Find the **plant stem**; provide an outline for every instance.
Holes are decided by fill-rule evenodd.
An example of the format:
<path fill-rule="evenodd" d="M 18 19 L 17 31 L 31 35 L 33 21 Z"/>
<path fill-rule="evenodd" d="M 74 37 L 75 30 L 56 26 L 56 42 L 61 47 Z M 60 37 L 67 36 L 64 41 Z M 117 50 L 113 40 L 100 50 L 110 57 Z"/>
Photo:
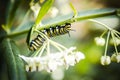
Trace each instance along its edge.
<path fill-rule="evenodd" d="M 100 37 L 102 38 L 108 31 L 109 30 L 105 30 L 101 35 Z"/>
<path fill-rule="evenodd" d="M 116 39 L 115 41 L 115 36 L 111 30 L 111 34 L 113 41 L 116 53 L 118 56 L 117 44 Z"/>
<path fill-rule="evenodd" d="M 110 31 L 108 31 L 107 40 L 106 39 L 105 51 L 104 55 L 106 56 L 107 55 L 107 51 L 109 39 L 110 35 Z"/>
<path fill-rule="evenodd" d="M 117 9 L 96 9 L 98 10 L 93 10 L 81 12 L 78 12 L 78 15 L 75 17 L 73 17 L 73 14 L 62 16 L 60 16 L 62 20 L 55 20 L 59 18 L 59 17 L 53 19 L 52 21 L 54 21 L 54 23 L 45 25 L 39 27 L 38 30 L 41 30 L 45 28 L 50 28 L 50 26 L 56 27 L 56 25 L 61 25 L 67 23 L 71 23 L 83 20 L 89 19 L 93 18 L 91 19 L 95 18 L 104 17 L 106 16 L 117 15 Z M 11 33 L 7 35 L 0 36 L 0 38 L 9 37 L 13 37 L 23 34 L 27 33 L 29 30 L 29 29 L 26 30 L 18 32 Z M 50 20 L 49 22 L 51 22 Z M 67 19 L 64 19 L 65 18 Z M 56 22 L 57 21 L 59 22 Z"/>
<path fill-rule="evenodd" d="M 101 22 L 96 20 L 90 19 L 90 21 L 97 23 L 101 25 L 107 29 L 111 31 L 112 29 L 103 23 Z"/>

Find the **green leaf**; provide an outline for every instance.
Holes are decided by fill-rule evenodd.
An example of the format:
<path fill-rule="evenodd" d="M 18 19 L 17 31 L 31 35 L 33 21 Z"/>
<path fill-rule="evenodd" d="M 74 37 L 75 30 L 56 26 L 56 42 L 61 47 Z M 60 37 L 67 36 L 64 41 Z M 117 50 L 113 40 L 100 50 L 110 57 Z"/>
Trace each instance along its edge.
<path fill-rule="evenodd" d="M 29 31 L 27 37 L 26 41 L 28 46 L 29 46 L 31 40 L 31 36 L 33 33 L 36 27 L 36 25 L 38 25 L 44 16 L 48 11 L 52 5 L 54 1 L 55 0 L 46 0 L 48 1 L 44 1 L 46 2 L 44 3 L 39 11 L 35 24 L 35 25 L 32 26 Z"/>
<path fill-rule="evenodd" d="M 8 34 L 10 31 L 10 29 L 4 25 L 1 25 L 1 26 L 5 32 L 6 31 Z"/>
<path fill-rule="evenodd" d="M 45 27 L 46 29 L 51 27 L 51 26 L 55 27 L 55 25 L 61 25 L 67 23 L 73 23 L 79 21 L 85 20 L 88 19 L 92 19 L 96 18 L 105 17 L 112 16 L 117 14 L 116 11 L 118 9 L 112 8 L 106 8 L 104 9 L 97 9 L 84 11 L 80 12 L 82 11 L 78 12 L 78 13 L 77 17 L 73 18 L 73 14 L 71 14 L 55 17 L 57 18 L 50 19 L 50 18 L 46 20 L 44 20 L 42 21 L 44 25 L 37 28 L 37 30 L 43 30 Z M 16 32 L 11 33 L 6 36 L 7 35 L 0 35 L 0 39 L 4 38 L 5 37 L 12 37 L 10 38 L 14 37 L 27 33 L 28 33 L 29 29 L 27 29 L 22 31 Z"/>
<path fill-rule="evenodd" d="M 28 33 L 26 41 L 28 46 L 29 46 L 31 39 L 33 33 L 35 28 L 34 25 L 30 28 L 30 29 Z"/>
<path fill-rule="evenodd" d="M 34 23 L 34 21 L 31 21 L 30 16 L 30 12 L 31 14 L 30 8 L 25 14 L 23 19 L 21 23 L 16 27 L 17 28 L 12 31 L 17 32 L 25 30 L 32 28 L 31 27 Z"/>
<path fill-rule="evenodd" d="M 52 5 L 54 1 L 55 0 L 46 0 L 48 1 L 44 1 L 46 2 L 44 3 L 39 11 L 35 24 L 38 25 L 44 16 L 48 11 Z"/>
<path fill-rule="evenodd" d="M 11 4 L 9 6 L 8 13 L 7 11 L 8 16 L 6 17 L 7 21 L 6 23 L 6 27 L 10 30 L 10 29 L 12 26 L 13 21 L 15 16 L 15 14 L 21 2 L 21 0 L 11 0 L 9 4 Z"/>
<path fill-rule="evenodd" d="M 19 57 L 18 55 L 20 55 L 19 49 L 18 48 L 14 42 L 12 40 L 8 39 L 4 39 L 2 42 L 1 47 L 2 45 L 3 54 L 2 54 L 4 57 L 4 59 L 7 65 L 8 74 L 9 80 L 26 80 L 26 76 L 24 68 L 24 65 L 22 61 Z"/>

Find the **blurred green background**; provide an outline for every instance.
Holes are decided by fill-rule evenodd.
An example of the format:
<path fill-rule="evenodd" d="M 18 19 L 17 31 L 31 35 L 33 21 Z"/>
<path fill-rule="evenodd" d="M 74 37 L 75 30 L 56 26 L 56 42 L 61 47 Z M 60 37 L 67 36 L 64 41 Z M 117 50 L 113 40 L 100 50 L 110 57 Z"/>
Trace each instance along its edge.
<path fill-rule="evenodd" d="M 52 73 L 47 73 L 43 71 L 41 72 L 26 72 L 28 80 L 120 80 L 119 74 L 120 72 L 120 64 L 112 62 L 110 65 L 106 66 L 102 66 L 100 63 L 100 57 L 103 55 L 104 51 L 104 47 L 97 46 L 94 41 L 94 38 L 100 36 L 104 30 L 104 27 L 102 26 L 89 21 L 85 21 L 87 20 L 79 22 L 72 23 L 72 28 L 76 31 L 71 31 L 70 33 L 70 37 L 66 34 L 67 35 L 59 36 L 51 39 L 58 42 L 69 48 L 71 46 L 76 46 L 78 51 L 80 51 L 84 53 L 86 57 L 86 59 L 81 61 L 73 67 L 71 67 L 67 70 L 65 70 L 62 68 L 58 69 L 56 72 Z M 68 14 L 72 12 L 68 4 L 69 2 L 70 1 L 78 11 L 90 10 L 104 8 L 120 8 L 120 0 L 56 0 L 53 6 L 57 8 L 58 10 L 58 12 L 55 17 Z M 26 13 L 30 6 L 29 5 L 30 0 L 25 0 L 27 1 L 21 0 L 20 8 L 19 6 L 18 9 L 16 13 L 16 16 L 14 20 L 13 28 L 16 28 L 16 26 L 19 26 L 23 19 L 25 14 Z M 115 16 L 108 16 L 110 17 L 99 18 L 98 20 L 106 24 L 110 27 L 116 28 L 116 29 L 120 31 L 120 19 Z M 0 25 L 5 24 L 5 21 L 9 4 L 9 0 L 1 0 L 0 3 Z M 20 48 L 21 54 L 23 54 L 27 55 L 29 51 L 25 42 L 26 36 L 26 34 L 24 35 L 13 38 L 16 42 L 19 48 Z M 1 53 L 0 54 L 0 80 L 9 80 L 7 76 L 7 68 L 6 64 L 2 58 Z M 23 26 L 25 26 L 24 28 L 28 27 L 29 28 L 34 22 L 34 20 L 33 15 L 32 10 L 27 18 L 26 17 L 26 22 L 24 22 Z M 109 45 L 107 54 L 111 56 L 114 51 L 115 51 L 113 45 Z M 45 16 L 45 19 L 51 18 L 52 19 L 53 18 L 50 13 Z M 4 32 L 0 26 L 0 34 L 3 34 Z M 120 51 L 120 46 L 118 46 L 118 51 Z M 24 47 L 23 45 L 24 43 Z"/>

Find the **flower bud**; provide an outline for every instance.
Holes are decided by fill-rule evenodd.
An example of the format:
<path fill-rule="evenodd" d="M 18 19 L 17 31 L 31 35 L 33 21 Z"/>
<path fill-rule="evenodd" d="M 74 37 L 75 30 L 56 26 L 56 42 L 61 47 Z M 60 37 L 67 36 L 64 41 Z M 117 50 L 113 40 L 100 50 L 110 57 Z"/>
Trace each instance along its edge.
<path fill-rule="evenodd" d="M 117 62 L 118 64 L 120 61 L 120 53 L 116 56 Z"/>
<path fill-rule="evenodd" d="M 111 59 L 111 61 L 116 62 L 117 62 L 116 56 L 118 55 L 114 54 L 116 53 L 112 54 Z"/>
<path fill-rule="evenodd" d="M 85 55 L 81 52 L 76 52 L 75 57 L 76 62 L 78 63 L 80 60 L 85 59 Z"/>
<path fill-rule="evenodd" d="M 47 64 L 48 68 L 47 69 L 48 72 L 52 72 L 56 70 L 58 66 L 57 62 L 52 60 L 50 60 Z"/>
<path fill-rule="evenodd" d="M 111 45 L 112 44 L 120 45 L 120 38 L 119 40 L 116 36 L 115 38 L 115 42 L 112 38 L 110 41 Z"/>
<path fill-rule="evenodd" d="M 109 56 L 102 56 L 101 59 L 101 64 L 104 65 L 108 65 L 112 62 L 111 61 Z"/>
<path fill-rule="evenodd" d="M 95 40 L 96 44 L 100 46 L 104 46 L 105 42 L 105 39 L 101 37 L 96 37 Z"/>
<path fill-rule="evenodd" d="M 120 62 L 120 53 L 116 54 L 115 52 L 111 57 L 111 60 L 118 63 Z"/>

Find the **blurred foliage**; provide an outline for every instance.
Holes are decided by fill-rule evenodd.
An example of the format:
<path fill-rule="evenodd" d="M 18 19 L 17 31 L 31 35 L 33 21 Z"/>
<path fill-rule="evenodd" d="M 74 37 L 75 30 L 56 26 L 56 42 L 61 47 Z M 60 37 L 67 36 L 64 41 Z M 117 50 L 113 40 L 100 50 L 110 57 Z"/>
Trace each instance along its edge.
<path fill-rule="evenodd" d="M 8 76 L 9 80 L 22 80 L 20 79 L 25 80 L 26 80 L 26 76 L 24 68 L 24 65 L 20 57 L 19 56 L 20 52 L 18 48 L 15 44 L 14 41 L 13 41 L 9 39 L 4 39 L 1 44 L 2 48 L 1 46 L 0 48 L 2 51 L 1 52 L 5 54 L 1 57 L 4 57 L 3 60 L 4 61 L 6 62 L 8 72 Z"/>
<path fill-rule="evenodd" d="M 120 68 L 119 70 L 120 64 L 113 63 L 107 66 L 101 66 L 100 61 L 100 57 L 103 55 L 104 51 L 104 47 L 100 47 L 95 44 L 94 41 L 94 37 L 98 36 L 102 33 L 104 29 L 102 27 L 102 30 L 100 25 L 95 25 L 93 23 L 89 22 L 86 22 L 82 21 L 84 22 L 74 23 L 72 24 L 76 31 L 71 32 L 71 36 L 69 37 L 67 34 L 62 36 L 59 36 L 52 39 L 65 45 L 68 47 L 71 46 L 77 46 L 78 51 L 85 53 L 86 59 L 82 61 L 75 66 L 65 71 L 63 69 L 64 73 L 64 77 L 63 80 L 120 80 L 119 74 L 120 72 Z M 21 0 L 21 3 L 16 12 L 14 20 L 16 22 L 12 24 L 13 28 L 11 29 L 15 29 L 17 30 L 15 31 L 24 30 L 29 28 L 33 25 L 34 21 L 33 15 L 32 11 L 26 11 L 28 10 L 30 6 L 29 7 L 30 0 Z M 91 4 L 91 0 L 86 0 L 82 1 L 82 0 L 79 1 L 75 0 L 71 0 L 71 1 L 76 8 L 77 6 L 77 10 L 82 10 L 86 8 L 86 9 L 101 8 L 101 6 L 98 7 L 97 4 L 103 5 L 102 6 L 102 8 L 107 7 L 116 7 L 120 8 L 120 4 L 119 6 L 120 1 L 118 0 L 96 0 L 92 0 L 94 3 Z M 51 74 L 50 74 L 43 71 L 41 72 L 26 72 L 28 80 L 54 80 L 51 78 Z M 3 58 L 2 54 L 4 54 L 2 49 L 1 51 L 0 49 L 0 80 L 10 80 L 8 77 L 8 68 L 6 63 Z M 20 54 L 28 55 L 29 51 L 25 42 L 26 38 L 26 35 L 21 35 L 23 36 L 20 36 L 13 38 L 18 46 L 21 52 Z M 0 25 L 5 24 L 6 15 L 9 2 L 9 0 L 1 0 L 0 3 Z M 67 5 L 66 6 L 62 5 L 67 3 L 59 3 L 55 2 L 57 3 L 53 4 L 57 7 L 59 7 L 59 10 L 63 11 L 65 13 L 63 10 L 64 9 L 65 9 Z M 110 55 L 113 53 L 114 49 L 113 45 L 110 45 L 108 51 L 108 55 Z M 5 33 L 0 26 L 0 35 L 2 35 Z M 116 27 L 119 31 L 120 29 L 120 24 L 118 24 L 114 26 Z M 111 25 L 112 24 L 113 24 L 111 20 L 111 22 L 107 22 L 108 19 L 106 19 L 107 24 Z M 22 21 L 27 12 L 28 13 L 27 16 L 24 21 Z M 16 29 L 16 25 L 20 27 Z M 118 46 L 119 52 L 120 50 L 120 46 Z M 68 10 L 67 13 L 72 12 Z M 62 15 L 62 13 L 57 14 L 60 15 Z M 96 26 L 98 27 L 99 26 L 100 28 L 96 28 Z M 114 15 L 113 18 L 116 18 Z M 120 20 L 117 22 L 120 23 Z M 102 20 L 103 18 L 99 19 Z M 77 35 L 74 34 L 77 33 Z M 67 0 L 65 1 L 67 2 Z M 64 0 L 63 2 L 65 2 Z M 90 2 L 90 6 L 89 4 Z M 57 5 L 55 4 L 59 4 Z M 63 6 L 64 8 L 62 8 Z M 110 19 L 112 19 L 111 17 Z M 77 31 L 78 29 L 78 33 Z M 57 76 L 59 76 L 58 74 Z M 86 5 L 83 5 L 84 4 Z M 83 8 L 80 8 L 81 7 Z M 24 22 L 25 21 L 27 22 Z"/>

